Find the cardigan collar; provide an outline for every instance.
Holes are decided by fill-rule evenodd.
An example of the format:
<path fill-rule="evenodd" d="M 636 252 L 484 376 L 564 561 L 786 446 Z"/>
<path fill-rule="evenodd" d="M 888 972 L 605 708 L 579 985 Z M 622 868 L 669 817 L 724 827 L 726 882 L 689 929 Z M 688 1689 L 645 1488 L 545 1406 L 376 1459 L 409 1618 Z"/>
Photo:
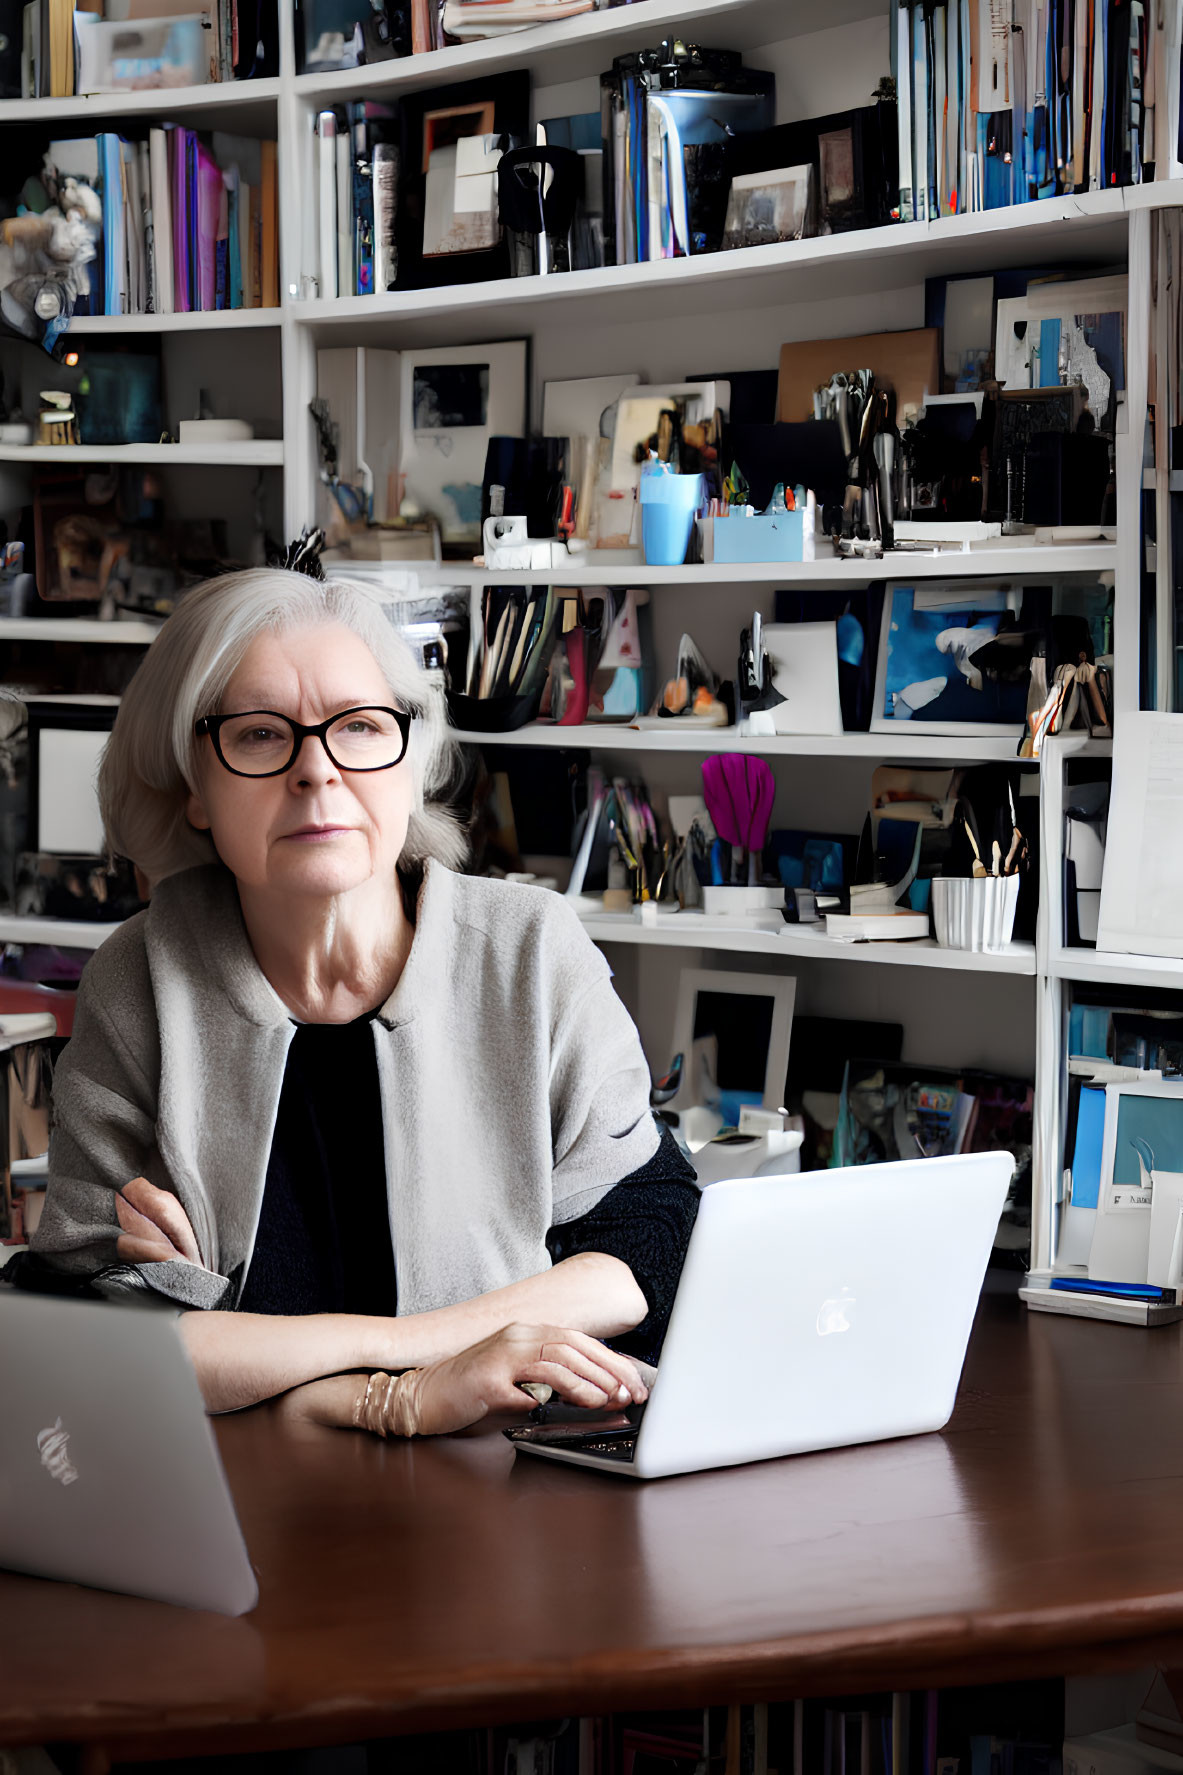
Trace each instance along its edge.
<path fill-rule="evenodd" d="M 279 1028 L 290 1021 L 289 1010 L 261 970 L 249 940 L 233 875 L 222 864 L 211 864 L 187 870 L 163 880 L 153 893 L 147 916 L 148 947 L 185 952 L 196 958 L 207 980 L 224 994 L 242 1018 L 261 1028 Z M 414 935 L 406 963 L 394 989 L 376 1014 L 387 1030 L 414 1022 L 416 1001 L 446 963 L 453 906 L 453 874 L 439 862 L 428 859 L 418 896 Z"/>

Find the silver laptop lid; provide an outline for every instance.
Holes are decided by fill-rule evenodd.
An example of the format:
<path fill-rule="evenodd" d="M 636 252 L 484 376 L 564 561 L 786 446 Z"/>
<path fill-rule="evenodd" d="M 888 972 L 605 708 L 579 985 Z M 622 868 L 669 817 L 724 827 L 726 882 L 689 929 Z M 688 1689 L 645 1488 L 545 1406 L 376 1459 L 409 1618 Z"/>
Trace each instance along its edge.
<path fill-rule="evenodd" d="M 18 1294 L 0 1287 L 0 1566 L 238 1616 L 255 1606 L 258 1590 L 195 1376 L 169 1312 Z"/>
<path fill-rule="evenodd" d="M 716 1183 L 704 1190 L 654 1387 L 638 1438 L 634 1471 L 642 1478 L 934 1430 L 949 1420 L 990 1250 L 1014 1168 L 1010 1153 L 991 1153 Z"/>

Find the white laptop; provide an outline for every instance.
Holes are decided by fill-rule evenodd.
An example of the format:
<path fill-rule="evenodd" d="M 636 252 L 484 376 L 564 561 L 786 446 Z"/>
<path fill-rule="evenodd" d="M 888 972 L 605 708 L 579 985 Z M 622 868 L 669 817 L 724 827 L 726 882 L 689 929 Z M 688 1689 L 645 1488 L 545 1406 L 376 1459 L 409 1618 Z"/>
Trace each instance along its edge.
<path fill-rule="evenodd" d="M 516 1449 L 626 1477 L 651 1478 L 941 1429 L 951 1414 L 980 1289 L 1014 1168 L 1010 1153 L 1000 1152 L 716 1183 L 703 1191 L 654 1386 L 647 1404 L 589 1422 L 566 1407 L 543 1407 L 537 1423 L 505 1431 Z"/>
<path fill-rule="evenodd" d="M 193 1368 L 180 1340 L 173 1315 L 146 1309 L 37 1296 L 0 1289 L 0 1566 L 236 1616 L 257 1603 L 257 1587 Z"/>

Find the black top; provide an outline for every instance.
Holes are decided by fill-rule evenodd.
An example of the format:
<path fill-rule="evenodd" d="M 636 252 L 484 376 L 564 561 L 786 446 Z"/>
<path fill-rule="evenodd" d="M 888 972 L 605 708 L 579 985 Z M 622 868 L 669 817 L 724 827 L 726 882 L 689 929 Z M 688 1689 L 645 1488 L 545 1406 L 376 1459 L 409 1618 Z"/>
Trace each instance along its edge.
<path fill-rule="evenodd" d="M 389 1221 L 379 1080 L 371 1016 L 342 1025 L 300 1024 L 289 1045 L 255 1243 L 237 1306 L 240 1311 L 279 1314 L 342 1313 L 389 1316 L 395 1312 L 396 1280 Z"/>
<path fill-rule="evenodd" d="M 380 1089 L 371 1016 L 343 1025 L 301 1025 L 290 1042 L 254 1249 L 237 1306 L 240 1311 L 281 1314 L 343 1312 L 389 1317 L 396 1312 L 397 1292 L 389 1222 Z M 698 1204 L 694 1171 L 663 1124 L 659 1149 L 647 1164 L 616 1184 L 587 1215 L 549 1230 L 546 1242 L 554 1263 L 588 1249 L 616 1256 L 629 1266 L 650 1309 L 641 1326 L 611 1343 L 624 1352 L 653 1362 L 659 1353 Z"/>

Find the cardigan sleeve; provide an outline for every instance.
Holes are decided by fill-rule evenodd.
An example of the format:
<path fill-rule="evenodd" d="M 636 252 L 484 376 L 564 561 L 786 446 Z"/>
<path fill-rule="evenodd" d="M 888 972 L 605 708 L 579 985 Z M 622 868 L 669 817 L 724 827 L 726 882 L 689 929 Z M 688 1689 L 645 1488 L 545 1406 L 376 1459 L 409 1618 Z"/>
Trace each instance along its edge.
<path fill-rule="evenodd" d="M 592 979 L 561 1011 L 551 1050 L 550 1103 L 553 1156 L 553 1225 L 561 1225 L 589 1211 L 616 1183 L 653 1159 L 659 1144 L 658 1129 L 649 1106 L 650 1078 L 637 1030 L 613 987 L 610 969 L 580 929 L 574 936 L 589 947 Z"/>
<path fill-rule="evenodd" d="M 602 1252 L 626 1262 L 645 1297 L 648 1311 L 644 1319 L 633 1331 L 608 1341 L 611 1347 L 654 1364 L 658 1362 L 686 1252 L 700 1202 L 694 1168 L 679 1149 L 668 1127 L 661 1125 L 659 1147 L 651 1160 L 611 1188 L 595 1207 L 576 1220 L 552 1228 L 547 1236 L 547 1247 L 555 1264 L 584 1250 Z"/>
<path fill-rule="evenodd" d="M 47 1267 L 105 1295 L 187 1307 L 214 1307 L 223 1304 L 229 1288 L 226 1278 L 183 1260 L 139 1265 L 121 1262 L 115 1249 L 120 1230 L 115 1205 L 117 1191 L 139 1174 L 162 1189 L 174 1190 L 156 1145 L 156 1092 L 147 1060 L 135 1052 L 129 1036 L 136 1019 L 109 1014 L 105 985 L 115 986 L 114 999 L 126 1013 L 138 996 L 137 984 L 149 993 L 146 964 L 121 934 L 108 940 L 114 947 L 109 957 L 98 951 L 80 981 L 72 1036 L 55 1070 L 48 1184 L 41 1221 L 30 1242 L 34 1270 Z M 142 963 L 144 981 L 133 979 Z"/>

